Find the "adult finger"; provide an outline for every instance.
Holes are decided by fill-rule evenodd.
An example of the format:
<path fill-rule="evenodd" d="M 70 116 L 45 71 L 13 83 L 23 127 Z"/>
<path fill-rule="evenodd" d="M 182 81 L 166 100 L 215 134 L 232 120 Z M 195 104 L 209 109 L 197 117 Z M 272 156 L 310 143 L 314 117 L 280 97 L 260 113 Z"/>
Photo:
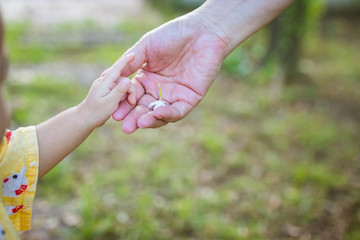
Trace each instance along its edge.
<path fill-rule="evenodd" d="M 193 107 L 189 104 L 185 102 L 176 102 L 176 103 L 166 106 L 159 107 L 154 111 L 152 111 L 140 117 L 138 121 L 138 126 L 141 128 L 157 128 L 165 125 L 170 122 L 175 122 L 180 120 L 186 116 L 192 109 Z"/>
<path fill-rule="evenodd" d="M 193 106 L 186 102 L 182 101 L 178 101 L 170 105 L 157 108 L 153 113 L 154 117 L 155 117 L 160 120 L 162 120 L 168 122 L 175 122 L 180 120 L 186 116 L 193 108 Z"/>
<path fill-rule="evenodd" d="M 155 117 L 153 111 L 152 111 L 150 112 L 149 112 L 140 116 L 137 122 L 138 127 L 143 128 L 158 128 L 168 124 L 168 122 L 163 120 L 161 120 Z"/>
<path fill-rule="evenodd" d="M 134 119 L 137 123 L 137 127 L 144 128 L 157 128 L 165 125 L 169 122 L 159 119 L 157 119 L 154 115 L 154 111 L 152 111 L 148 108 L 149 104 L 156 100 L 154 97 L 148 94 L 147 94 L 139 100 L 139 103 L 147 109 L 147 112 L 140 115 L 140 114 L 135 116 L 138 118 Z"/>
<path fill-rule="evenodd" d="M 135 60 L 130 63 L 123 69 L 122 74 L 123 76 L 128 77 L 132 74 L 136 72 L 138 70 L 145 64 L 147 60 L 146 51 L 146 35 L 145 35 L 132 47 L 125 52 L 124 55 L 131 53 L 135 53 Z"/>
<path fill-rule="evenodd" d="M 127 98 L 126 100 L 120 102 L 119 106 L 112 115 L 113 119 L 117 121 L 119 121 L 123 120 L 128 113 L 134 108 L 134 104 L 130 103 Z M 144 96 L 145 91 L 142 86 L 135 80 L 137 79 L 131 79 L 132 85 L 135 89 L 135 93 L 133 93 L 133 92 L 129 94 L 129 98 L 134 98 L 134 95 L 136 95 L 136 102 Z"/>
<path fill-rule="evenodd" d="M 120 121 L 124 119 L 130 112 L 134 107 L 134 106 L 130 104 L 127 100 L 122 100 L 124 101 L 121 101 L 118 107 L 112 115 L 113 119 L 116 121 Z"/>
<path fill-rule="evenodd" d="M 142 85 L 137 81 L 136 77 L 134 77 L 131 81 L 131 88 L 129 89 L 129 93 L 128 102 L 133 105 L 135 105 L 137 101 L 143 97 L 145 93 L 145 91 Z"/>
<path fill-rule="evenodd" d="M 137 121 L 140 117 L 148 112 L 149 112 L 149 110 L 146 106 L 142 105 L 139 105 L 130 111 L 130 112 L 124 119 L 122 123 L 122 128 L 123 132 L 129 134 L 135 131 L 138 127 Z"/>
<path fill-rule="evenodd" d="M 135 105 L 136 105 L 137 100 L 135 86 L 131 84 L 129 90 L 128 89 L 128 94 L 127 99 L 130 104 L 134 106 Z"/>
<path fill-rule="evenodd" d="M 138 101 L 138 105 L 133 109 L 124 117 L 122 126 L 123 132 L 127 133 L 131 133 L 135 131 L 139 126 L 138 125 L 138 119 L 142 116 L 151 111 L 148 107 L 148 105 L 152 102 L 157 100 L 150 95 L 146 94 Z"/>

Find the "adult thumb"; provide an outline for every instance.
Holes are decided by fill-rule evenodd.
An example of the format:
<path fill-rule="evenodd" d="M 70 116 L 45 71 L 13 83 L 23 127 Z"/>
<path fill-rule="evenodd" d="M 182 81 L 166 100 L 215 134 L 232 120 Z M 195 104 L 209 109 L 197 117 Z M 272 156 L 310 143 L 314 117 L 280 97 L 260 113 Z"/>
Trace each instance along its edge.
<path fill-rule="evenodd" d="M 121 75 L 125 77 L 129 77 L 130 75 L 134 73 L 142 67 L 147 60 L 146 51 L 146 35 L 145 35 L 133 46 L 125 52 L 123 56 L 128 55 L 126 54 L 134 53 L 135 55 L 135 59 L 124 68 Z"/>

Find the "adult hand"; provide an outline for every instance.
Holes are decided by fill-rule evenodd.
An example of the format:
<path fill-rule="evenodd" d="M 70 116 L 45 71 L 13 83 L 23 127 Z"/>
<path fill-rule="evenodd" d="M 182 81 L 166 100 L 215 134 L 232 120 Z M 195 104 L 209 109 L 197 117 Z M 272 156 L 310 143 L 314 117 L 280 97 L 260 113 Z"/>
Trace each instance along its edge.
<path fill-rule="evenodd" d="M 127 66 L 123 73 L 126 77 L 130 75 L 140 68 L 140 70 L 134 78 L 142 87 L 137 87 L 137 92 L 139 100 L 135 108 L 126 101 L 121 102 L 118 109 L 114 112 L 113 117 L 116 120 L 123 120 L 122 128 L 125 133 L 132 133 L 138 128 L 155 128 L 165 125 L 169 122 L 175 122 L 185 117 L 204 97 L 211 84 L 218 73 L 224 58 L 224 50 L 226 45 L 224 40 L 201 23 L 190 17 L 186 16 L 176 19 L 148 33 L 130 49 L 125 54 L 132 52 L 136 54 L 135 60 Z M 164 107 L 159 107 L 155 111 L 151 111 L 147 106 L 152 102 L 158 100 L 159 96 L 159 82 L 162 89 L 162 99 L 170 104 Z"/>
<path fill-rule="evenodd" d="M 295 0 L 273 0 L 269 1 L 255 0 L 251 1 L 229 0 L 207 0 L 201 7 L 186 15 L 169 22 L 146 34 L 132 47 L 125 54 L 135 52 L 136 59 L 125 68 L 122 74 L 127 77 L 140 69 L 134 78 L 138 102 L 135 108 L 126 101 L 122 101 L 113 115 L 114 120 L 123 120 L 122 128 L 125 133 L 132 133 L 138 128 L 154 128 L 163 126 L 170 122 L 175 122 L 183 118 L 202 100 L 219 71 L 224 58 L 237 46 L 274 18 Z M 162 89 L 162 100 L 167 101 L 170 105 L 157 108 L 154 112 L 147 107 L 152 102 L 159 99 L 159 82 Z"/>

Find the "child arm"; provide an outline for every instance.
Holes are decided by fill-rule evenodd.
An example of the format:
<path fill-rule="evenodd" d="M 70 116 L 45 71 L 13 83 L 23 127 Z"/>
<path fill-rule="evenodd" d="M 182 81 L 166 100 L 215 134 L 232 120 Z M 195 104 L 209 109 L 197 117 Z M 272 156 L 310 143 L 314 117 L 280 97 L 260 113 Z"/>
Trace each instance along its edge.
<path fill-rule="evenodd" d="M 36 126 L 37 135 L 39 147 L 39 177 L 42 177 L 82 143 L 91 133 L 96 128 L 104 124 L 109 119 L 111 115 L 117 108 L 123 97 L 128 93 L 128 98 L 135 99 L 133 89 L 128 78 L 121 77 L 121 72 L 127 64 L 134 60 L 135 55 L 131 54 L 119 59 L 104 75 L 94 81 L 85 100 L 77 106 L 69 109 L 42 123 Z"/>

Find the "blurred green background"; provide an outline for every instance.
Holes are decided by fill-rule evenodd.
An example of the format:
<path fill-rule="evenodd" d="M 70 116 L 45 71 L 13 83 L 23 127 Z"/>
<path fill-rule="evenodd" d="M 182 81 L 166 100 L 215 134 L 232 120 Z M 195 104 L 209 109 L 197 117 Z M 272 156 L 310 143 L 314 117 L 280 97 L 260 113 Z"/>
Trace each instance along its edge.
<path fill-rule="evenodd" d="M 103 127 L 96 130 L 85 143 L 40 181 L 34 206 L 33 230 L 22 235 L 23 239 L 218 239 L 346 239 L 353 240 L 360 239 L 360 93 L 360 28 L 359 1 L 336 1 L 303 0 L 297 2 L 267 27 L 236 49 L 224 62 L 222 71 L 203 102 L 183 121 L 155 130 L 139 130 L 131 135 L 122 134 L 120 124 L 111 120 Z M 13 0 L 2 2 L 2 9 L 6 22 L 6 40 L 10 55 L 11 67 L 6 89 L 13 109 L 12 128 L 36 124 L 71 106 L 78 104 L 85 96 L 92 81 L 149 30 L 198 6 L 202 1 L 131 0 L 115 1 L 68 1 Z"/>

